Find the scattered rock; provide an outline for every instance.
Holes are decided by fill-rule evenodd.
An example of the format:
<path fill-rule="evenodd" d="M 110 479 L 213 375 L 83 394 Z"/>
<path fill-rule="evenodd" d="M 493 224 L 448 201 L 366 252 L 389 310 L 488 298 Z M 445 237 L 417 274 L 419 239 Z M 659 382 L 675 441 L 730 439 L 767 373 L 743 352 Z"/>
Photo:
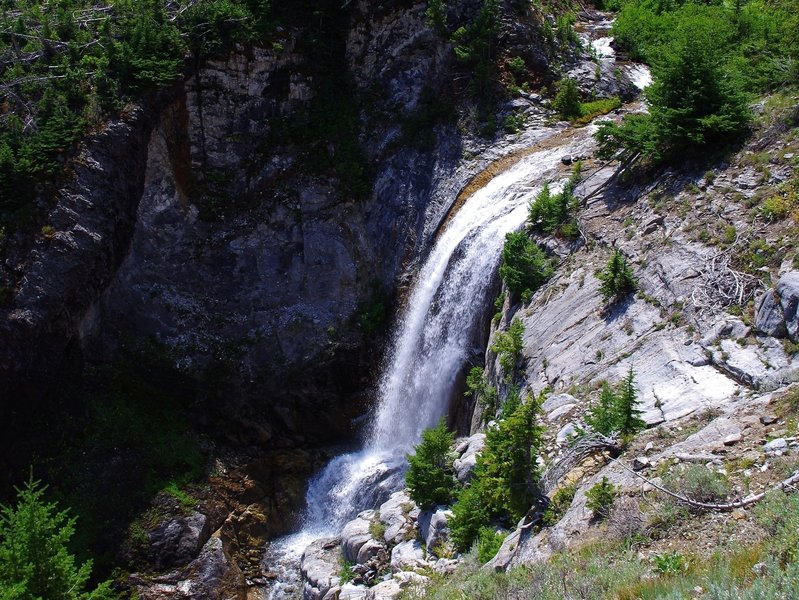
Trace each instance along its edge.
<path fill-rule="evenodd" d="M 774 423 L 778 420 L 776 416 L 771 414 L 765 414 L 767 415 L 762 415 L 759 420 L 761 424 L 765 425 L 766 426 L 770 425 Z"/>
<path fill-rule="evenodd" d="M 578 399 L 568 393 L 564 393 L 560 394 L 552 395 L 546 399 L 542 405 L 542 411 L 544 414 L 548 414 L 559 408 L 569 404 L 578 404 Z"/>
<path fill-rule="evenodd" d="M 547 415 L 547 420 L 551 422 L 555 421 L 561 417 L 571 414 L 577 408 L 577 404 L 566 404 L 557 408 Z"/>
<path fill-rule="evenodd" d="M 776 294 L 779 298 L 783 314 L 788 336 L 795 342 L 799 333 L 799 272 L 792 271 L 785 274 L 780 278 L 776 287 Z"/>
<path fill-rule="evenodd" d="M 635 472 L 640 471 L 652 465 L 650 459 L 644 456 L 639 456 L 641 457 L 637 457 L 633 460 L 632 467 Z"/>
<path fill-rule="evenodd" d="M 416 507 L 415 503 L 411 500 L 406 490 L 402 490 L 391 495 L 391 497 L 379 507 L 380 521 L 385 527 L 384 540 L 389 544 L 395 545 L 402 542 L 413 528 L 413 523 L 410 517 L 410 510 Z"/>
<path fill-rule="evenodd" d="M 576 433 L 577 429 L 574 423 L 568 423 L 558 431 L 556 438 L 556 441 L 559 445 L 564 443 Z"/>
<path fill-rule="evenodd" d="M 756 564 L 752 566 L 752 572 L 756 575 L 761 577 L 767 575 L 768 571 L 768 566 L 764 563 L 756 563 Z"/>
<path fill-rule="evenodd" d="M 764 445 L 763 450 L 767 454 L 780 455 L 788 450 L 788 445 L 787 441 L 783 438 L 778 438 L 771 441 Z"/>
<path fill-rule="evenodd" d="M 394 547 L 391 553 L 390 563 L 392 568 L 399 571 L 406 569 L 420 568 L 429 566 L 425 558 L 425 552 L 421 543 L 417 540 L 410 540 L 401 543 Z"/>
<path fill-rule="evenodd" d="M 432 551 L 435 547 L 449 539 L 449 530 L 447 524 L 453 513 L 445 508 L 439 507 L 434 511 L 422 511 L 419 516 L 418 522 L 418 526 L 420 534 L 425 541 L 428 551 Z"/>
<path fill-rule="evenodd" d="M 652 442 L 648 442 L 645 447 L 644 450 L 644 452 L 650 452 L 654 447 L 654 443 Z"/>
<path fill-rule="evenodd" d="M 785 318 L 781 306 L 777 299 L 773 290 L 768 290 L 758 301 L 755 314 L 755 327 L 761 332 L 772 337 L 783 338 L 787 336 L 787 330 L 785 324 Z"/>
<path fill-rule="evenodd" d="M 741 441 L 743 437 L 741 433 L 735 433 L 727 436 L 723 441 L 724 446 L 732 446 Z"/>

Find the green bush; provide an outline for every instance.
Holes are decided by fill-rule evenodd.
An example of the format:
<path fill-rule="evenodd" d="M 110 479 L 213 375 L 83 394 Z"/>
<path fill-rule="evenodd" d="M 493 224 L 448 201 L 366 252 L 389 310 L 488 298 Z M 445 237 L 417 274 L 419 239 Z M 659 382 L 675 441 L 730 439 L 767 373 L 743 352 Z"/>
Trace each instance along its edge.
<path fill-rule="evenodd" d="M 441 35 L 445 35 L 447 32 L 447 18 L 446 11 L 447 9 L 444 0 L 428 0 L 428 5 L 425 14 L 427 24 Z"/>
<path fill-rule="evenodd" d="M 632 292 L 637 288 L 637 282 L 634 276 L 632 269 L 624 256 L 618 249 L 614 249 L 612 254 L 605 267 L 601 272 L 597 274 L 597 278 L 601 281 L 600 292 L 605 302 L 610 303 L 616 302 L 622 299 Z"/>
<path fill-rule="evenodd" d="M 619 492 L 615 485 L 610 483 L 606 476 L 603 476 L 602 480 L 586 491 L 586 507 L 593 511 L 596 518 L 603 519 L 607 518 Z"/>
<path fill-rule="evenodd" d="M 468 374 L 466 380 L 467 390 L 464 394 L 468 397 L 472 397 L 486 409 L 485 418 L 492 417 L 496 412 L 498 408 L 498 392 L 496 388 L 489 385 L 483 368 L 479 367 L 473 367 Z"/>
<path fill-rule="evenodd" d="M 558 91 L 552 105 L 558 112 L 562 119 L 567 120 L 574 119 L 581 116 L 581 110 L 580 95 L 575 81 L 571 79 L 564 79 L 557 83 Z"/>
<path fill-rule="evenodd" d="M 512 379 L 515 367 L 519 360 L 523 349 L 523 342 L 524 326 L 518 318 L 514 318 L 506 332 L 497 332 L 494 342 L 489 349 L 498 356 L 500 365 L 505 373 L 506 382 Z"/>
<path fill-rule="evenodd" d="M 447 503 L 453 497 L 456 485 L 452 469 L 452 446 L 454 442 L 454 436 L 452 432 L 448 431 L 443 420 L 436 427 L 425 430 L 422 436 L 422 441 L 415 448 L 415 454 L 408 456 L 409 467 L 406 473 L 406 484 L 409 489 L 411 498 L 421 507 L 425 508 L 439 504 Z"/>
<path fill-rule="evenodd" d="M 571 176 L 560 193 L 552 194 L 546 182 L 541 190 L 528 205 L 528 212 L 527 225 L 530 230 L 550 234 L 554 233 L 563 237 L 572 238 L 580 234 L 574 216 L 579 207 L 579 202 L 572 192 L 582 179 L 581 171 L 582 163 L 578 161 L 574 166 Z"/>
<path fill-rule="evenodd" d="M 539 496 L 538 481 L 540 475 L 537 458 L 542 439 L 542 427 L 537 424 L 536 420 L 544 394 L 516 406 L 514 410 L 505 412 L 503 420 L 486 432 L 486 446 L 478 457 L 474 475 L 469 486 L 461 491 L 453 508 L 453 516 L 450 522 L 453 542 L 460 551 L 468 550 L 478 537 L 481 529 L 488 526 L 491 519 L 501 519 L 509 525 L 515 523 L 531 506 Z"/>
<path fill-rule="evenodd" d="M 722 474 L 710 470 L 703 466 L 695 465 L 690 465 L 682 469 L 669 473 L 664 479 L 664 483 L 667 488 L 698 502 L 707 503 L 717 503 L 725 501 L 730 491 L 730 486 L 727 477 Z"/>
<path fill-rule="evenodd" d="M 553 268 L 543 251 L 523 232 L 513 232 L 506 235 L 499 272 L 511 292 L 521 294 L 527 290 L 534 291 L 544 283 L 552 274 Z"/>
<path fill-rule="evenodd" d="M 490 527 L 483 527 L 478 531 L 477 542 L 477 559 L 481 564 L 485 564 L 493 558 L 499 550 L 507 534 Z"/>
<path fill-rule="evenodd" d="M 614 390 L 607 382 L 603 383 L 598 402 L 590 407 L 586 416 L 586 423 L 594 430 L 606 436 L 616 432 L 624 436 L 630 436 L 644 429 L 647 425 L 641 418 L 634 381 L 634 373 L 631 367 L 627 375 Z"/>
<path fill-rule="evenodd" d="M 45 488 L 31 478 L 23 488 L 17 490 L 17 503 L 15 507 L 5 506 L 0 507 L 0 596 L 5 600 L 61 599 L 66 600 L 101 600 L 114 598 L 109 582 L 102 583 L 92 590 L 87 590 L 92 568 L 91 560 L 77 566 L 75 557 L 67 549 L 75 530 L 75 518 L 68 517 L 67 512 L 58 510 L 55 503 L 49 503 L 44 500 Z"/>

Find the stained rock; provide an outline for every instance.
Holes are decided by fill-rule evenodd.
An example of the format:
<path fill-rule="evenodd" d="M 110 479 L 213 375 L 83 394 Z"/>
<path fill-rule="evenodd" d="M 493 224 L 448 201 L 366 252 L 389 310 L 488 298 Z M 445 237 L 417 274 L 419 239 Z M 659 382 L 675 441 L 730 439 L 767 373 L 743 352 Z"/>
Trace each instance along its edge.
<path fill-rule="evenodd" d="M 779 298 L 783 314 L 788 336 L 795 342 L 799 333 L 799 272 L 793 271 L 787 273 L 780 278 L 776 287 L 776 294 Z"/>
<path fill-rule="evenodd" d="M 391 495 L 389 499 L 380 506 L 379 510 L 380 518 L 380 522 L 385 526 L 384 539 L 388 544 L 397 544 L 403 541 L 413 528 L 413 523 L 410 517 L 410 510 L 416 506 L 410 498 L 406 490 L 402 490 Z"/>
<path fill-rule="evenodd" d="M 211 534 L 207 516 L 196 511 L 188 516 L 167 522 L 148 534 L 151 552 L 153 553 L 155 565 L 159 568 L 163 568 L 186 564 L 196 557 Z"/>
<path fill-rule="evenodd" d="M 755 325 L 758 331 L 770 336 L 780 338 L 786 337 L 787 331 L 785 324 L 785 320 L 780 303 L 777 299 L 773 290 L 768 290 L 759 300 L 756 307 L 755 318 Z"/>

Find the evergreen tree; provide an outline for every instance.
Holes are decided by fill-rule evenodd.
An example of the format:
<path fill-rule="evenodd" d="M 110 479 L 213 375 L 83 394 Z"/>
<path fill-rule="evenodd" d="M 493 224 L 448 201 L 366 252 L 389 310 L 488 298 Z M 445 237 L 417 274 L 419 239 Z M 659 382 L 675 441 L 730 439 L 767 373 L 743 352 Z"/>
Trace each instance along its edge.
<path fill-rule="evenodd" d="M 553 107 L 559 112 L 561 117 L 565 120 L 573 119 L 581 115 L 580 97 L 578 89 L 575 81 L 569 78 L 561 80 L 558 84 L 558 92 L 553 103 Z"/>
<path fill-rule="evenodd" d="M 638 408 L 638 403 L 636 389 L 634 383 L 634 373 L 631 365 L 627 376 L 623 379 L 619 385 L 616 396 L 616 406 L 614 412 L 616 416 L 616 429 L 623 435 L 631 435 L 646 428 L 646 424 L 641 418 L 642 412 Z"/>
<path fill-rule="evenodd" d="M 605 435 L 611 434 L 616 429 L 616 417 L 615 413 L 617 402 L 616 397 L 611 387 L 607 382 L 603 382 L 599 400 L 597 404 L 591 406 L 586 417 L 586 423 L 595 431 Z"/>
<path fill-rule="evenodd" d="M 58 511 L 55 503 L 45 502 L 43 498 L 45 488 L 31 478 L 24 488 L 17 490 L 17 503 L 15 507 L 0 506 L 0 591 L 0 597 L 4 600 L 104 600 L 114 598 L 109 582 L 102 583 L 92 591 L 86 590 L 92 567 L 91 560 L 77 566 L 75 558 L 66 547 L 75 531 L 75 518 L 69 518 L 66 511 Z"/>
<path fill-rule="evenodd" d="M 443 419 L 436 427 L 425 430 L 423 434 L 421 443 L 415 447 L 415 454 L 408 456 L 409 467 L 406 476 L 406 484 L 410 491 L 410 497 L 420 506 L 424 508 L 438 504 L 446 503 L 452 498 L 456 483 L 452 473 L 452 463 L 451 448 L 454 442 L 454 435 L 447 429 Z"/>
<path fill-rule="evenodd" d="M 600 291 L 605 302 L 614 302 L 619 300 L 636 289 L 637 283 L 633 274 L 632 269 L 624 256 L 618 249 L 615 248 L 606 266 L 596 277 L 601 281 Z"/>
<path fill-rule="evenodd" d="M 527 290 L 534 291 L 552 274 L 552 267 L 543 251 L 523 232 L 513 232 L 507 234 L 502 253 L 502 260 L 499 271 L 501 276 L 510 290 L 515 293 L 521 294 Z"/>
<path fill-rule="evenodd" d="M 427 23 L 438 33 L 441 35 L 446 35 L 447 31 L 447 23 L 446 6 L 444 0 L 428 0 L 428 6 L 425 13 Z"/>

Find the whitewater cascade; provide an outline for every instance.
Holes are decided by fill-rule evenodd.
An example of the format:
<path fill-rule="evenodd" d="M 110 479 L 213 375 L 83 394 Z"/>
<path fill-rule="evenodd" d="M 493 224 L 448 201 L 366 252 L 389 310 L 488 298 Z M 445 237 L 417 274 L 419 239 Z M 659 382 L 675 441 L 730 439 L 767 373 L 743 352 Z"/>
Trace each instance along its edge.
<path fill-rule="evenodd" d="M 425 428 L 433 426 L 447 413 L 453 388 L 468 359 L 476 328 L 488 300 L 487 295 L 496 274 L 506 233 L 520 229 L 526 220 L 528 204 L 545 182 L 566 178 L 561 162 L 563 155 L 587 155 L 593 146 L 592 134 L 596 130 L 594 125 L 577 130 L 562 130 L 551 135 L 543 149 L 531 152 L 470 197 L 441 232 L 419 272 L 394 332 L 384 371 L 379 382 L 379 403 L 361 450 L 336 457 L 309 484 L 306 512 L 301 532 L 272 543 L 272 568 L 282 573 L 280 579 L 286 583 L 306 546 L 315 539 L 337 535 L 344 524 L 359 512 L 376 506 L 404 484 L 405 457 L 419 441 Z M 272 589 L 271 598 L 286 597 L 277 589 Z"/>

